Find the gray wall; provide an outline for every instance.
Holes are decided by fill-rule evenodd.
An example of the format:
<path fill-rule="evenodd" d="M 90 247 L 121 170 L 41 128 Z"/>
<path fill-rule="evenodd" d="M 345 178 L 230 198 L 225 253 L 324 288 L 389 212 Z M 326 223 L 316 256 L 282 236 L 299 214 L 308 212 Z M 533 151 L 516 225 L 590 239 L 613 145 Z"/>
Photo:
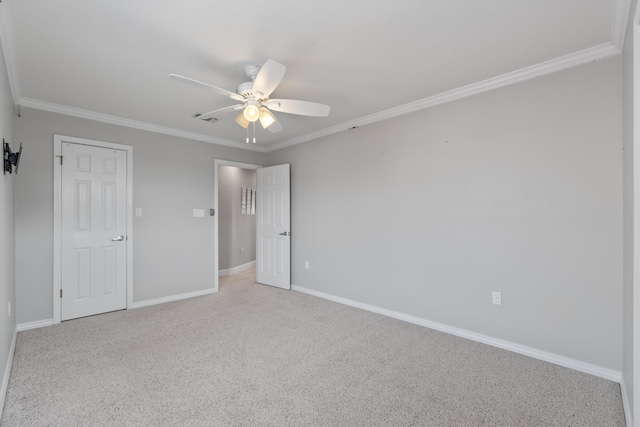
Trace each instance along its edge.
<path fill-rule="evenodd" d="M 256 215 L 242 215 L 241 202 L 241 192 L 242 186 L 256 189 L 256 171 L 229 166 L 220 165 L 218 172 L 219 183 L 218 198 L 219 222 L 218 226 L 219 246 L 219 269 L 224 270 L 241 266 L 256 260 Z"/>
<path fill-rule="evenodd" d="M 134 302 L 137 302 L 213 288 L 213 261 L 216 254 L 214 249 L 213 218 L 208 215 L 208 210 L 213 207 L 214 159 L 220 159 L 259 164 L 264 163 L 265 154 L 184 139 L 31 109 L 23 109 L 21 117 L 15 120 L 17 138 L 24 143 L 26 153 L 24 167 L 16 184 L 16 296 L 18 323 L 52 319 L 53 241 L 53 135 L 58 134 L 124 144 L 133 146 L 133 208 L 142 208 L 143 217 L 134 217 L 133 229 L 134 249 Z M 193 209 L 206 209 L 206 218 L 193 218 Z"/>
<path fill-rule="evenodd" d="M 618 371 L 622 369 L 622 56 L 618 56 L 489 92 L 267 154 L 268 165 L 291 163 L 292 178 L 292 280 L 295 285 L 434 321 Z M 491 305 L 492 290 L 502 291 L 502 306 Z M 304 269 L 304 260 L 310 261 L 310 269 Z"/>
<path fill-rule="evenodd" d="M 21 168 L 18 175 L 12 174 L 0 175 L 0 368 L 4 381 L 5 368 L 9 359 L 13 335 L 16 329 L 15 310 L 15 274 L 14 249 L 15 245 L 14 222 L 14 194 L 17 183 L 26 176 Z M 9 86 L 4 56 L 0 50 L 0 136 L 8 142 L 14 151 L 18 149 L 20 140 L 14 138 L 13 122 L 14 106 Z M 10 301 L 12 306 L 12 312 L 10 318 L 8 314 L 8 305 Z M 26 153 L 25 158 L 30 155 Z"/>
<path fill-rule="evenodd" d="M 628 409 L 633 416 L 633 400 L 634 392 L 633 375 L 634 371 L 633 362 L 633 338 L 634 260 L 639 254 L 634 253 L 634 237 L 635 233 L 634 224 L 634 195 L 638 190 L 637 183 L 634 182 L 634 164 L 633 121 L 634 114 L 633 101 L 633 88 L 634 34 L 633 18 L 635 9 L 632 7 L 623 55 L 624 66 L 623 71 L 624 133 L 623 170 L 624 238 L 623 309 L 623 367 L 622 372 L 624 387 L 623 392 L 627 392 Z"/>

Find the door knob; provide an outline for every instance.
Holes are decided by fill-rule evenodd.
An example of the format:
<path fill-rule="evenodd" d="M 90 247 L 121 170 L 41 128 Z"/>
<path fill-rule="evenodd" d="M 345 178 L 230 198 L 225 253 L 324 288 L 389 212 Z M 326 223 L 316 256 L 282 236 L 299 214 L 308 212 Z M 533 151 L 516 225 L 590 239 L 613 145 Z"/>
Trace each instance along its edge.
<path fill-rule="evenodd" d="M 125 237 L 123 235 L 119 235 L 119 236 L 112 238 L 111 241 L 123 241 Z"/>
<path fill-rule="evenodd" d="M 288 236 L 292 235 L 288 232 L 286 230 L 285 232 L 279 233 L 279 235 Z"/>

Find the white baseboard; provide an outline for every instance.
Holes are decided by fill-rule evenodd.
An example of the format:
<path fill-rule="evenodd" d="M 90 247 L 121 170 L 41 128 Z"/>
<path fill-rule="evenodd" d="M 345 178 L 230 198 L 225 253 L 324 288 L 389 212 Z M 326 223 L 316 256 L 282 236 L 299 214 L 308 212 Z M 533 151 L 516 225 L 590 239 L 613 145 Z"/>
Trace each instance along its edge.
<path fill-rule="evenodd" d="M 301 292 L 346 305 L 372 312 L 446 333 L 514 352 L 599 377 L 619 383 L 622 379 L 621 372 L 605 368 L 555 354 L 477 333 L 431 321 L 421 318 L 339 297 L 292 284 L 292 290 Z"/>
<path fill-rule="evenodd" d="M 45 320 L 35 321 L 31 322 L 21 323 L 16 326 L 17 332 L 44 327 L 51 326 L 54 324 L 52 319 L 43 319 Z"/>
<path fill-rule="evenodd" d="M 630 427 L 634 425 L 633 422 L 633 418 L 631 408 L 631 402 L 627 393 L 627 388 L 624 379 L 621 379 L 620 383 L 622 399 L 623 403 L 623 407 L 625 415 L 626 425 Z"/>
<path fill-rule="evenodd" d="M 0 391 L 0 415 L 2 414 L 6 395 L 7 390 L 10 377 L 12 363 L 15 350 L 18 329 L 17 331 L 17 327 L 14 331 L 11 345 L 9 351 L 7 362 L 5 367 L 4 374 L 2 381 L 2 385 Z"/>
<path fill-rule="evenodd" d="M 248 270 L 255 267 L 256 266 L 256 262 L 254 259 L 254 261 L 229 269 L 219 270 L 218 277 L 228 276 L 240 273 L 241 272 Z"/>
<path fill-rule="evenodd" d="M 205 290 L 192 292 L 165 297 L 137 302 L 135 302 L 126 309 L 133 309 L 145 307 L 179 300 L 201 296 L 207 295 L 215 292 L 214 288 Z M 17 331 L 22 331 L 54 325 L 53 319 L 46 319 L 44 320 L 22 323 L 17 325 Z"/>
<path fill-rule="evenodd" d="M 127 309 L 133 309 L 171 302 L 189 298 L 197 297 L 206 295 L 211 294 L 217 292 L 213 289 L 207 289 L 205 290 L 192 292 L 165 297 L 137 302 L 135 302 Z"/>

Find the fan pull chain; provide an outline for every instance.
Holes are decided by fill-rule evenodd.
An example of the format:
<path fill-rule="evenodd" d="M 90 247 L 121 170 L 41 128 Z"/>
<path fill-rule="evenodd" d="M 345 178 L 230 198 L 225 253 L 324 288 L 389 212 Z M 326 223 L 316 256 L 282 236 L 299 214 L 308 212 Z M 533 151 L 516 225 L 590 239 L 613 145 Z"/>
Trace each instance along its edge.
<path fill-rule="evenodd" d="M 253 122 L 253 131 L 254 135 L 253 140 L 254 145 L 256 143 L 255 130 L 255 126 L 256 128 L 255 123 L 257 122 Z"/>
<path fill-rule="evenodd" d="M 249 132 L 248 127 L 247 125 L 246 132 L 247 130 L 246 143 L 249 143 Z"/>

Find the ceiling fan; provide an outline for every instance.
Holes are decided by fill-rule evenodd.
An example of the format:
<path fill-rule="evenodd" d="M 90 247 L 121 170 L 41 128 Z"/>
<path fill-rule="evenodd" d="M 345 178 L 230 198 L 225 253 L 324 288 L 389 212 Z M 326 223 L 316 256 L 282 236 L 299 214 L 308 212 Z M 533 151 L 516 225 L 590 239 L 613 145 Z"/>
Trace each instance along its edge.
<path fill-rule="evenodd" d="M 235 93 L 215 86 L 186 77 L 174 74 L 167 76 L 174 80 L 211 90 L 240 103 L 215 110 L 196 116 L 203 120 L 209 120 L 216 114 L 234 111 L 241 111 L 234 120 L 244 128 L 248 128 L 249 124 L 259 120 L 262 126 L 273 133 L 282 131 L 282 126 L 271 110 L 278 112 L 300 115 L 319 117 L 327 117 L 330 111 L 330 106 L 313 102 L 290 99 L 270 99 L 269 97 L 281 81 L 286 71 L 285 66 L 273 60 L 269 60 L 261 67 L 253 65 L 245 67 L 245 74 L 251 81 L 240 84 Z"/>

